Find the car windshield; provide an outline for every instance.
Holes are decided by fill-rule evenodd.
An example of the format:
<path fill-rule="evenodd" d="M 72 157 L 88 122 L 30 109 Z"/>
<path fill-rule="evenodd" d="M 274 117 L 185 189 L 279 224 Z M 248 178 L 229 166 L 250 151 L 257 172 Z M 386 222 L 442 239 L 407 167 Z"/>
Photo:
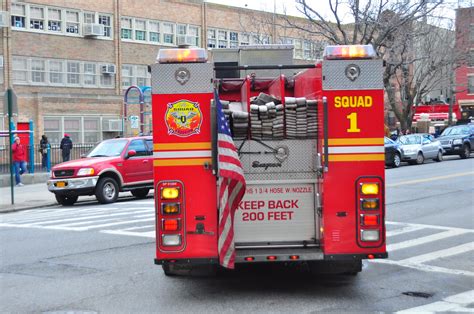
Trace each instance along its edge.
<path fill-rule="evenodd" d="M 445 129 L 441 135 L 441 136 L 445 136 L 450 135 L 448 136 L 454 135 L 458 135 L 469 134 L 469 129 L 466 127 L 451 127 L 453 128 L 449 128 Z"/>
<path fill-rule="evenodd" d="M 420 136 L 410 135 L 406 136 L 401 136 L 398 141 L 402 144 L 404 145 L 421 144 L 421 140 Z"/>
<path fill-rule="evenodd" d="M 87 157 L 110 157 L 119 156 L 122 152 L 128 141 L 126 140 L 107 140 L 109 141 L 104 141 L 100 143 L 90 151 Z"/>

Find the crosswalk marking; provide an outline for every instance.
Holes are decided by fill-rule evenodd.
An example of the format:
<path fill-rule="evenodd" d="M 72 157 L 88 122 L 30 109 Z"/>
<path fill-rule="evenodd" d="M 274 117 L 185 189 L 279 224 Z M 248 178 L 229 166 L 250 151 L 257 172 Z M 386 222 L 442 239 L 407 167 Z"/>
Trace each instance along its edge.
<path fill-rule="evenodd" d="M 389 252 L 415 246 L 441 240 L 446 238 L 455 236 L 463 234 L 465 232 L 458 230 L 450 230 L 446 231 L 427 236 L 415 239 L 413 239 L 393 244 L 387 245 L 387 251 Z"/>
<path fill-rule="evenodd" d="M 409 225 L 411 226 L 407 226 L 393 230 L 387 231 L 386 233 L 386 237 L 390 237 L 403 234 L 420 230 L 425 228 L 419 226 L 415 226 Z"/>
<path fill-rule="evenodd" d="M 425 263 L 436 259 L 441 258 L 447 257 L 464 253 L 474 250 L 474 243 L 468 243 L 457 246 L 429 253 L 412 257 L 407 259 L 401 260 L 401 262 L 406 263 Z"/>
<path fill-rule="evenodd" d="M 468 306 L 473 304 L 474 296 L 474 289 L 466 292 L 455 295 L 445 298 L 441 301 L 436 302 L 412 308 L 401 311 L 395 313 L 412 313 L 416 312 L 431 313 L 448 312 L 446 311 L 455 312 L 467 312 L 472 313 L 473 309 Z"/>

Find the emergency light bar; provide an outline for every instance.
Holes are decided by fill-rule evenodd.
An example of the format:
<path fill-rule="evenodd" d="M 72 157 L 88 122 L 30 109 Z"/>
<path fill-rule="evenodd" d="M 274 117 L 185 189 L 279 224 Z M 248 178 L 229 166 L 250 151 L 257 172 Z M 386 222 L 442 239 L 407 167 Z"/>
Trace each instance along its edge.
<path fill-rule="evenodd" d="M 327 60 L 350 59 L 372 59 L 376 58 L 376 54 L 374 49 L 372 45 L 339 45 L 337 46 L 327 46 L 324 51 L 323 58 Z"/>
<path fill-rule="evenodd" d="M 158 54 L 157 61 L 159 63 L 203 63 L 207 62 L 207 53 L 205 49 L 201 48 L 176 48 L 172 49 L 160 49 Z"/>

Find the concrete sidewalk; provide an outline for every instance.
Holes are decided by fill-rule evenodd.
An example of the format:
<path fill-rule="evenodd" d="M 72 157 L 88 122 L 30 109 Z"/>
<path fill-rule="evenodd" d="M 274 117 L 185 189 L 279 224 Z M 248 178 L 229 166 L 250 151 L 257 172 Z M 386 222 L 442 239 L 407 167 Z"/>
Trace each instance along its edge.
<path fill-rule="evenodd" d="M 20 187 L 14 187 L 14 205 L 11 204 L 11 191 L 9 186 L 5 187 L 0 187 L 0 213 L 35 208 L 54 205 L 58 205 L 53 194 L 48 191 L 45 181 L 44 183 L 32 184 L 26 184 Z"/>

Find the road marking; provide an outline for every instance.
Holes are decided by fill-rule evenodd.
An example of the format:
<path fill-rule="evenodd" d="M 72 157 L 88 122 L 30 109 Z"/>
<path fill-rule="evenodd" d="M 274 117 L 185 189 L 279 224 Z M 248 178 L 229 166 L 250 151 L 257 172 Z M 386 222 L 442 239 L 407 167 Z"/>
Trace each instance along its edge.
<path fill-rule="evenodd" d="M 411 313 L 416 312 L 431 313 L 444 312 L 448 311 L 453 312 L 468 312 L 472 313 L 473 309 L 467 306 L 473 303 L 474 297 L 474 290 L 469 291 L 465 292 L 445 298 L 441 301 L 436 302 L 412 308 L 401 311 L 395 313 Z"/>
<path fill-rule="evenodd" d="M 474 250 L 474 243 L 467 243 L 458 246 L 429 253 L 412 257 L 407 259 L 402 260 L 399 262 L 408 263 L 425 263 L 437 259 L 460 254 L 468 252 Z"/>
<path fill-rule="evenodd" d="M 407 185 L 420 183 L 434 181 L 442 179 L 445 179 L 459 177 L 465 176 L 474 175 L 474 171 L 470 171 L 472 172 L 466 172 L 453 174 L 449 175 L 433 177 L 429 178 L 421 179 L 406 181 L 401 182 L 392 184 L 386 184 L 386 187 L 395 187 Z"/>
<path fill-rule="evenodd" d="M 99 232 L 102 233 L 109 234 L 118 235 L 135 236 L 151 238 L 155 238 L 155 231 L 143 232 L 138 232 L 124 231 L 125 229 L 123 230 L 103 230 Z"/>
<path fill-rule="evenodd" d="M 441 240 L 447 238 L 467 233 L 459 230 L 448 230 L 446 231 L 427 236 L 415 239 L 413 239 L 393 244 L 387 245 L 387 252 L 393 252 L 393 251 L 407 248 L 435 241 Z"/>
<path fill-rule="evenodd" d="M 422 228 L 434 229 L 441 230 L 456 230 L 461 231 L 467 233 L 474 233 L 474 229 L 470 229 L 454 227 L 450 227 L 434 225 L 419 224 L 413 223 L 406 223 L 400 222 L 386 221 L 385 224 L 387 225 L 406 226 L 419 226 Z"/>
<path fill-rule="evenodd" d="M 408 225 L 410 226 L 405 226 L 401 228 L 389 231 L 386 232 L 386 237 L 390 237 L 415 231 L 424 229 L 424 228 L 420 226 L 416 226 Z"/>
<path fill-rule="evenodd" d="M 151 227 L 155 228 L 155 224 L 149 224 L 151 225 L 147 225 L 134 227 L 123 229 L 121 230 L 127 231 L 138 230 L 140 229 L 153 228 Z"/>
<path fill-rule="evenodd" d="M 442 273 L 452 275 L 460 275 L 474 277 L 474 272 L 465 270 L 452 269 L 424 264 L 420 264 L 404 263 L 397 261 L 386 259 L 376 259 L 372 260 L 367 260 L 370 262 L 380 264 L 385 264 L 405 267 L 425 272 L 431 272 Z"/>
<path fill-rule="evenodd" d="M 151 218 L 143 219 L 131 220 L 113 223 L 101 224 L 97 225 L 93 225 L 85 227 L 77 228 L 76 229 L 83 231 L 89 230 L 92 229 L 107 227 L 119 225 L 128 224 L 139 222 L 155 221 L 155 217 L 153 217 Z"/>

